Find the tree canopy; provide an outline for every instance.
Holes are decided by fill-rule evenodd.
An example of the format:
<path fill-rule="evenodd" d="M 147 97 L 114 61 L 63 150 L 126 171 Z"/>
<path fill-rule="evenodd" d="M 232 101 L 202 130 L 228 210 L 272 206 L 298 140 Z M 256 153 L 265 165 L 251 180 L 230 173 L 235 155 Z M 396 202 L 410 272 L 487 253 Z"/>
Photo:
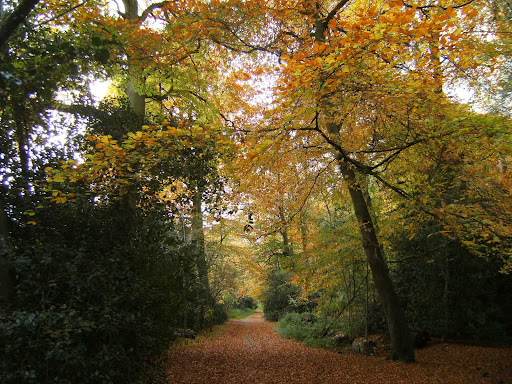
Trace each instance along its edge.
<path fill-rule="evenodd" d="M 512 254 L 512 195 L 510 107 L 511 41 L 510 5 L 506 1 L 288 0 L 189 0 L 154 2 L 95 0 L 91 1 L 0 1 L 0 290 L 2 334 L 0 381 L 10 383 L 133 382 L 158 375 L 154 357 L 188 329 L 200 330 L 225 320 L 230 307 L 261 299 L 269 319 L 277 320 L 288 312 L 307 312 L 319 322 L 319 337 L 325 337 L 337 329 L 355 337 L 373 330 L 390 333 L 391 359 L 414 362 L 414 331 L 421 327 L 440 337 L 511 338 L 510 299 L 503 293 L 511 286 Z M 94 99 L 97 80 L 109 81 L 109 90 L 103 101 Z M 469 103 L 456 96 L 465 91 L 471 95 Z M 471 299 L 462 298 L 471 289 Z"/>

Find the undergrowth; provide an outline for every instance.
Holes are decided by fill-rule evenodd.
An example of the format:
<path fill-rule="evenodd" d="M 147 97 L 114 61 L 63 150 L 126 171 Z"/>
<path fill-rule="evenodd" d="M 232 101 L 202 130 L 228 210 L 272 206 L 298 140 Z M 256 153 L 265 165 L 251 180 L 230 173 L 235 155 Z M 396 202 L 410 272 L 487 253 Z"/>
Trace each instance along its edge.
<path fill-rule="evenodd" d="M 333 339 L 329 337 L 321 337 L 322 332 L 321 325 L 314 313 L 288 313 L 280 319 L 275 328 L 282 337 L 288 338 L 292 338 L 303 343 L 308 346 L 331 349 L 335 347 L 335 343 Z"/>

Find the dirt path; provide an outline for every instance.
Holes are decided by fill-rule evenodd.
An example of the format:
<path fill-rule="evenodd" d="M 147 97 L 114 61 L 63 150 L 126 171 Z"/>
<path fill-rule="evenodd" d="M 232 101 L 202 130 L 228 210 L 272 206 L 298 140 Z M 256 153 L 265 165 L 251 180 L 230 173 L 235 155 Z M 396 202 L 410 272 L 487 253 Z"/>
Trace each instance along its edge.
<path fill-rule="evenodd" d="M 417 351 L 416 355 L 418 362 L 414 364 L 408 364 L 386 361 L 384 355 L 373 356 L 369 357 L 348 352 L 340 354 L 332 351 L 306 347 L 294 341 L 281 338 L 273 329 L 275 324 L 267 322 L 263 319 L 261 313 L 256 313 L 243 320 L 231 320 L 221 332 L 201 337 L 192 343 L 172 348 L 168 355 L 168 382 L 174 384 L 241 384 L 254 383 L 291 384 L 298 383 L 311 384 L 402 383 L 406 384 L 417 383 L 461 383 L 512 384 L 512 349 L 490 348 L 444 344 L 439 344 Z"/>

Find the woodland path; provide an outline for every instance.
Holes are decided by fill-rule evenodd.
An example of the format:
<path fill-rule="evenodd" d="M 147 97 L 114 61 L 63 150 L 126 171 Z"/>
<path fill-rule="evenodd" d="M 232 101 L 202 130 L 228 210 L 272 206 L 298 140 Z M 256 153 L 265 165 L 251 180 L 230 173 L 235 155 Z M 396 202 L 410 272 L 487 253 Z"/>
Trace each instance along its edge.
<path fill-rule="evenodd" d="M 384 352 L 376 356 L 365 356 L 350 352 L 340 353 L 305 346 L 292 340 L 281 338 L 274 328 L 275 324 L 264 320 L 261 313 L 256 313 L 242 320 L 230 320 L 224 328 L 202 336 L 198 340 L 172 348 L 167 355 L 167 379 L 169 384 L 282 384 L 335 384 L 402 383 L 406 384 L 421 383 L 459 383 L 512 384 L 512 351 L 510 347 L 506 348 L 483 347 L 451 344 L 438 344 L 416 351 L 417 364 L 404 364 L 385 360 Z"/>

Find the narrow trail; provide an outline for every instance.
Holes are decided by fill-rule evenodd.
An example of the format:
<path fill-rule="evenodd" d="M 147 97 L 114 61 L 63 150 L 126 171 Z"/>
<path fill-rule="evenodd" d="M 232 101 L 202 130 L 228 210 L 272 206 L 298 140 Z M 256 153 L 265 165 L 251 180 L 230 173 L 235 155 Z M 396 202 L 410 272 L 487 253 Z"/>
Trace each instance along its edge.
<path fill-rule="evenodd" d="M 256 313 L 242 320 L 232 320 L 219 332 L 203 336 L 190 344 L 173 347 L 167 355 L 167 376 L 169 384 L 244 384 L 248 383 L 269 384 L 311 384 L 402 383 L 406 384 L 417 383 L 461 383 L 512 384 L 512 350 L 508 348 L 490 348 L 445 344 L 437 344 L 416 352 L 417 363 L 409 364 L 387 361 L 384 355 L 368 356 L 347 352 L 341 354 L 331 351 L 308 347 L 292 340 L 281 338 L 274 328 L 275 324 L 264 320 L 261 313 Z"/>

